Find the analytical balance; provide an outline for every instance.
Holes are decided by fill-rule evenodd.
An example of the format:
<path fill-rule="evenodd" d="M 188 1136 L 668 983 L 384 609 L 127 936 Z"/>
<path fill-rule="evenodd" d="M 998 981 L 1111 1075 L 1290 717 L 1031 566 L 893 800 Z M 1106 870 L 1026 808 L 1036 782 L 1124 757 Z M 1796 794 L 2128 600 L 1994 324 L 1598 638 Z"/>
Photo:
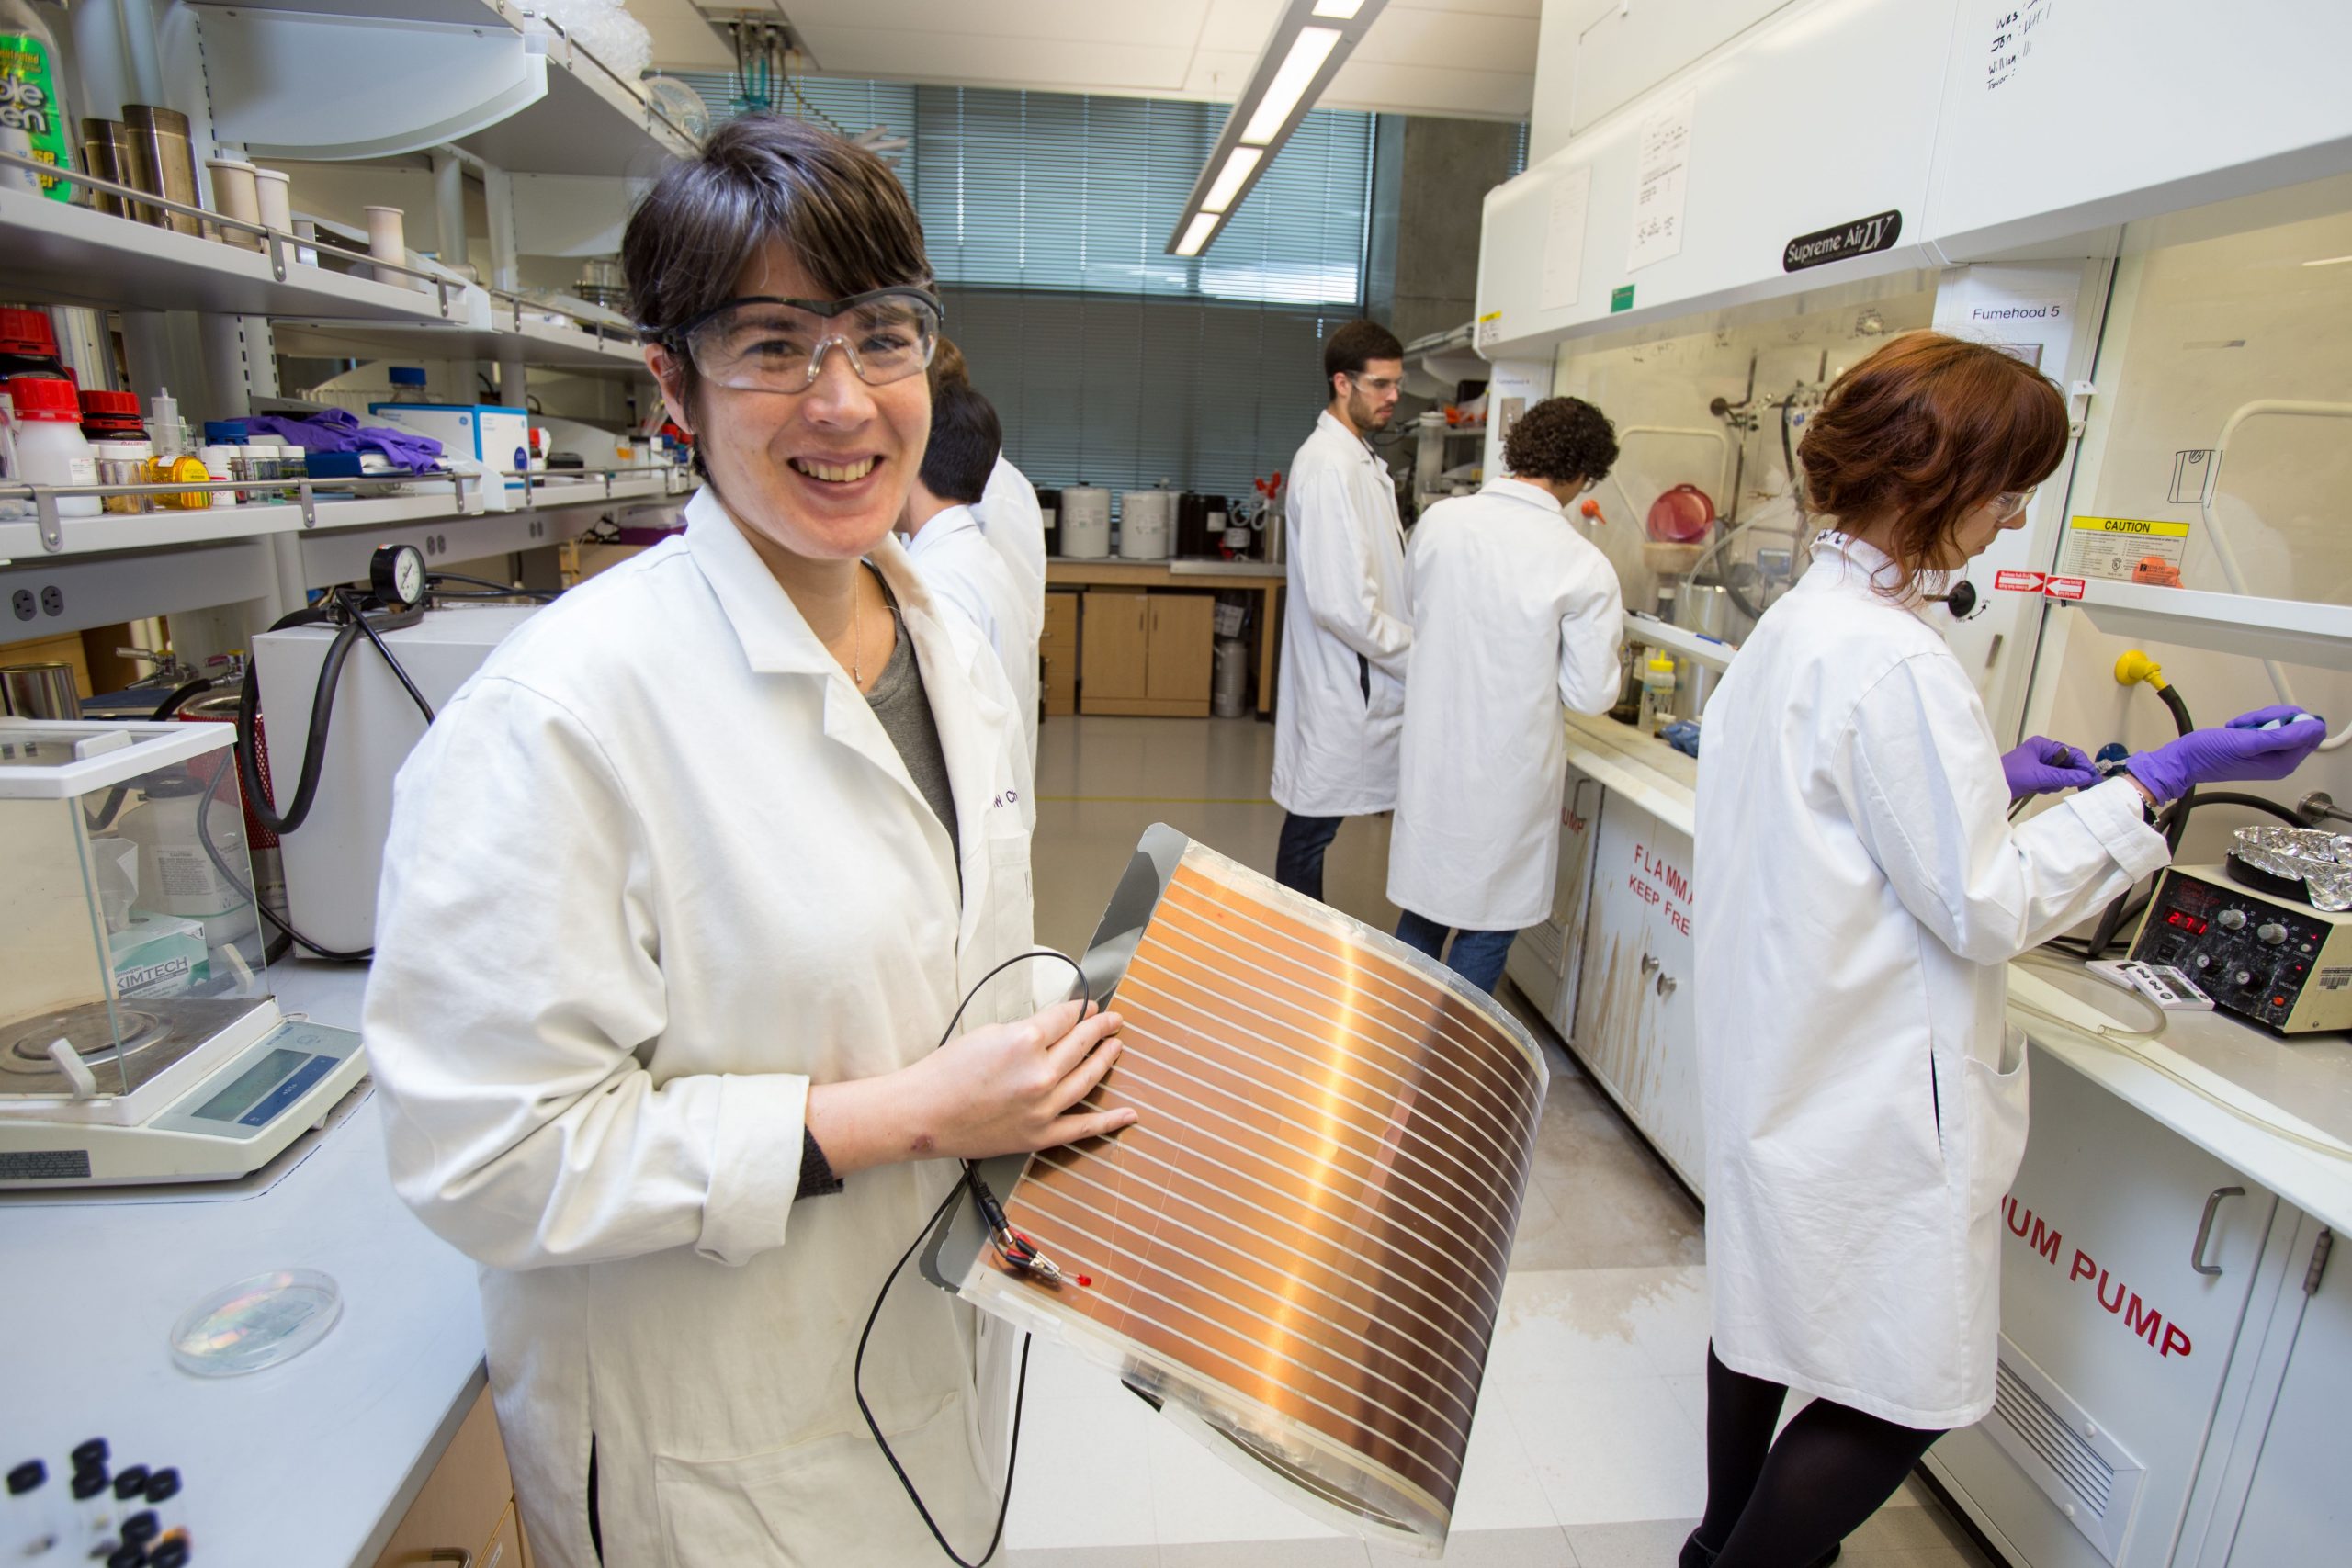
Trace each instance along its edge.
<path fill-rule="evenodd" d="M 216 724 L 76 723 L 0 718 L 0 864 L 7 867 L 8 897 L 0 908 L 0 1190 L 232 1179 L 261 1167 L 322 1117 L 366 1073 L 357 1035 L 281 1015 L 267 983 L 230 727 Z"/>

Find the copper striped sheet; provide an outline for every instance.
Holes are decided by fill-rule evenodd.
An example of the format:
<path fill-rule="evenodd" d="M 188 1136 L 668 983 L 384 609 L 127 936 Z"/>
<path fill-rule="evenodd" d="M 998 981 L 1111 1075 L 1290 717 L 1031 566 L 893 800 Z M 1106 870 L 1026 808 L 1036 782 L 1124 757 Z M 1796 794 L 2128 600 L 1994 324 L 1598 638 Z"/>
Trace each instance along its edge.
<path fill-rule="evenodd" d="M 1065 1269 L 1091 1276 L 1091 1288 L 1045 1286 L 984 1253 L 978 1299 L 1016 1292 L 1027 1321 L 1057 1326 L 1070 1341 L 1199 1420 L 1204 1436 L 1284 1475 L 1304 1506 L 1370 1538 L 1426 1551 L 1444 1543 L 1546 1087 L 1540 1052 L 1499 1007 L 1388 939 L 1193 844 L 1170 876 L 1115 991 L 1125 1050 L 1093 1103 L 1134 1106 L 1138 1122 L 1122 1136 L 1039 1155 L 1004 1200 L 1009 1218 Z"/>

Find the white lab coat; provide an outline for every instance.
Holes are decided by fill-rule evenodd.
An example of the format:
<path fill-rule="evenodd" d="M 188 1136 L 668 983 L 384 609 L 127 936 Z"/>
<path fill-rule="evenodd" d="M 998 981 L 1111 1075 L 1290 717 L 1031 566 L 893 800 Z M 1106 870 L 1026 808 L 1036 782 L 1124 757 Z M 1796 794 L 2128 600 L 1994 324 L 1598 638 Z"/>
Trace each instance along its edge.
<path fill-rule="evenodd" d="M 842 1193 L 796 1202 L 808 1086 L 887 1073 L 933 1049 L 967 986 L 1031 941 L 1027 775 L 996 660 L 942 616 L 894 538 L 871 557 L 900 604 L 937 722 L 955 797 L 961 864 L 882 727 L 707 488 L 688 506 L 689 531 L 568 594 L 504 643 L 434 723 L 398 778 L 364 1024 L 398 1192 L 435 1231 L 481 1262 L 492 1386 L 525 1523 L 542 1564 L 589 1568 L 584 1488 L 593 1437 L 606 1564 L 932 1564 L 937 1551 L 863 1426 L 850 1391 L 855 1340 L 883 1276 L 957 1175 L 952 1161 L 891 1165 L 850 1176 Z M 993 1520 L 995 1471 L 974 1410 L 984 1358 L 969 1310 L 911 1275 L 891 1297 L 865 1369 L 869 1400 L 952 1540 L 983 1541 Z M 1017 969 L 982 992 L 965 1025 L 1024 1015 L 1033 995 Z"/>
<path fill-rule="evenodd" d="M 1390 847 L 1387 896 L 1392 903 L 1450 928 L 1480 931 L 1517 931 L 1546 917 L 1554 900 L 1566 757 L 1561 705 L 1591 715 L 1607 710 L 1620 692 L 1623 604 L 1618 577 L 1601 550 L 1577 533 L 1561 504 L 1545 490 L 1521 480 L 1498 478 L 1476 495 L 1438 502 L 1413 530 L 1408 552 L 1411 627 L 1398 795 Z"/>
<path fill-rule="evenodd" d="M 1046 558 L 1042 508 L 1032 483 L 1000 452 L 980 500 L 971 507 L 985 537 L 1005 565 L 1028 613 L 1026 635 L 1030 651 L 1030 676 L 1022 717 L 1034 772 L 1038 726 L 1036 650 L 1042 629 L 1046 585 Z"/>
<path fill-rule="evenodd" d="M 934 596 L 966 617 L 995 653 L 1007 678 L 1015 709 L 1027 720 L 1023 736 L 1033 743 L 1039 689 L 1038 641 L 1041 631 L 1023 593 L 968 506 L 956 505 L 938 513 L 904 543 L 908 558 Z"/>
<path fill-rule="evenodd" d="M 1406 657 L 1410 643 L 1404 543 L 1391 474 L 1375 452 L 1326 411 L 1293 461 L 1286 506 L 1285 620 L 1271 794 L 1288 812 L 1306 816 L 1350 816 L 1386 811 L 1396 807 Z"/>
<path fill-rule="evenodd" d="M 1993 1404 L 1999 1304 L 1997 1205 L 2022 1158 L 2028 1114 L 2024 1036 L 2006 1020 L 2006 964 L 2165 863 L 2167 852 L 2128 780 L 2101 783 L 2012 828 L 1996 739 L 1966 671 L 1920 613 L 1880 595 L 1871 578 L 1892 568 L 1873 547 L 1831 536 L 1815 546 L 1812 569 L 1762 619 L 1711 699 L 1698 770 L 1694 908 L 1699 1058 L 1707 1136 L 1707 1237 L 1714 1348 L 1726 1366 L 1916 1428 L 1950 1428 L 1979 1420 Z"/>

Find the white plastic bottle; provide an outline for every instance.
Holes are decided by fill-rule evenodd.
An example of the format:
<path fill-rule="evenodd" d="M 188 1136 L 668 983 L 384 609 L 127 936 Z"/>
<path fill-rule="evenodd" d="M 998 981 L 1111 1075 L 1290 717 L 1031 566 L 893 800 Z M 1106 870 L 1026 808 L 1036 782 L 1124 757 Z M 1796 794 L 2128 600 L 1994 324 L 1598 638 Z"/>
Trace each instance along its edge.
<path fill-rule="evenodd" d="M 1676 671 L 1673 658 L 1663 651 L 1657 651 L 1644 664 L 1642 677 L 1642 694 L 1639 727 L 1644 732 L 1654 732 L 1662 724 L 1671 719 L 1676 684 Z"/>
<path fill-rule="evenodd" d="M 254 908 L 220 873 L 198 833 L 197 811 L 204 788 L 194 776 L 161 774 L 146 780 L 144 803 L 123 813 L 118 831 L 139 845 L 138 908 L 202 922 L 208 947 L 215 949 L 254 933 L 258 920 Z M 232 867 L 242 867 L 246 858 L 243 821 L 233 790 L 225 783 L 213 795 L 205 821 L 212 845 Z"/>
<path fill-rule="evenodd" d="M 82 412 L 74 383 L 59 378 L 20 376 L 6 381 L 8 412 L 3 431 L 9 477 L 13 482 L 50 486 L 90 486 L 98 483 L 96 456 L 80 428 Z M 104 506 L 98 496 L 60 497 L 56 508 L 61 516 L 86 517 L 99 515 Z"/>

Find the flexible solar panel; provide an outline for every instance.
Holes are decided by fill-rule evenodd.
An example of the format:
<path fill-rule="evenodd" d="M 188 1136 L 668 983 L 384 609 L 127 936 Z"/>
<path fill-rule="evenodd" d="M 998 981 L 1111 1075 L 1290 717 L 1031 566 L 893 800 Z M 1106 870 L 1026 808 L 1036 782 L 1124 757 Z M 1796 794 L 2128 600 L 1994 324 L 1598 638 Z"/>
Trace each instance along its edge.
<path fill-rule="evenodd" d="M 1524 1031 L 1489 998 L 1387 936 L 1276 885 L 1165 828 L 1153 829 L 1086 964 L 1099 995 L 1115 969 L 1114 1006 L 1124 1019 L 1120 1061 L 1089 1103 L 1136 1108 L 1137 1122 L 1117 1137 L 1045 1152 L 994 1178 L 1010 1222 L 1073 1278 L 1048 1285 L 979 1247 L 952 1285 L 987 1309 L 1102 1362 L 1202 1440 L 1306 1511 L 1370 1539 L 1431 1556 L 1443 1550 L 1547 1082 L 1541 1054 Z"/>

